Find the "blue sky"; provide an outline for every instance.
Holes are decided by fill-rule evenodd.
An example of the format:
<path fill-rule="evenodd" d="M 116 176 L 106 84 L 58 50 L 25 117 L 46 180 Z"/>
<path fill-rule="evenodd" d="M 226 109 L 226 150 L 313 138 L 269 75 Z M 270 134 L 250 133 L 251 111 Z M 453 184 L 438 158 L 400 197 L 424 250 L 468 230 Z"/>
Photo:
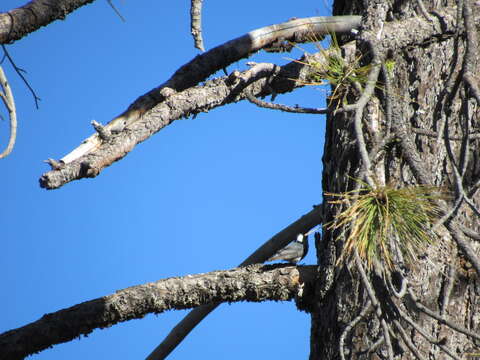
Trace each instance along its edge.
<path fill-rule="evenodd" d="M 127 21 L 123 24 L 105 1 L 97 1 L 9 46 L 8 50 L 41 99 L 39 110 L 35 109 L 33 98 L 8 63 L 3 64 L 15 96 L 19 122 L 17 143 L 12 155 L 0 161 L 2 198 L 1 218 L 3 233 L 0 266 L 3 295 L 0 299 L 0 333 L 36 320 L 45 314 L 131 286 L 168 277 L 199 273 L 235 267 L 261 244 L 321 201 L 321 164 L 325 120 L 323 116 L 286 114 L 256 107 L 249 103 L 234 104 L 198 115 L 196 119 L 179 120 L 138 146 L 126 157 L 105 170 L 96 178 L 76 181 L 52 192 L 39 188 L 38 177 L 49 168 L 42 160 L 62 157 L 92 133 L 91 119 L 105 123 L 120 113 L 139 96 L 168 79 L 175 70 L 196 55 L 189 29 L 189 1 L 124 1 L 114 1 Z M 310 316 L 297 311 L 293 302 L 269 303 L 223 305 L 200 324 L 170 357 L 174 359 L 215 358 L 243 359 L 247 357 L 286 359 L 309 357 Z M 60 345 L 36 355 L 31 359 L 141 359 L 148 355 L 186 312 L 174 311 L 121 324 L 109 329 L 95 331 L 86 338 Z M 204 1 L 203 24 L 205 45 L 208 49 L 257 28 L 297 17 L 327 15 L 331 10 L 320 1 L 305 1 L 289 4 L 246 0 L 231 6 L 219 1 Z M 287 96 L 280 95 L 275 101 L 314 107 L 324 105 L 324 90 L 310 87 Z M 298 50 L 290 54 L 256 54 L 250 61 L 272 61 L 283 64 L 302 53 Z M 8 121 L 0 121 L 0 142 L 3 150 L 8 138 Z M 23 5 L 26 1 L 3 0 L 0 5 L 1 12 Z M 308 265 L 316 262 L 312 240 L 311 250 L 305 261 Z M 229 71 L 245 69 L 244 62 L 229 66 Z"/>

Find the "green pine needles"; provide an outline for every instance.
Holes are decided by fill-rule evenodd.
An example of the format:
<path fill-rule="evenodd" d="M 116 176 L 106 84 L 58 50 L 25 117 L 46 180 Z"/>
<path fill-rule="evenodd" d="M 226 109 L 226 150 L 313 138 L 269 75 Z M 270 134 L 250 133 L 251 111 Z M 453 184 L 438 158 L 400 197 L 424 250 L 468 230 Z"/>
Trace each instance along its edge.
<path fill-rule="evenodd" d="M 345 210 L 336 216 L 335 220 L 329 224 L 328 229 L 335 229 L 348 226 L 350 231 L 345 243 L 342 255 L 339 259 L 338 264 L 348 258 L 357 250 L 361 258 L 365 260 L 370 270 L 374 259 L 381 260 L 391 269 L 394 261 L 394 245 L 401 251 L 405 263 L 410 264 L 417 259 L 417 254 L 425 250 L 427 246 L 433 243 L 435 239 L 435 235 L 431 229 L 431 225 L 440 217 L 440 210 L 433 200 L 446 199 L 446 192 L 441 188 L 433 186 L 413 186 L 397 189 L 390 185 L 374 188 L 362 182 L 362 189 L 339 194 L 326 193 L 339 199 L 328 202 L 335 204 L 352 204 Z"/>

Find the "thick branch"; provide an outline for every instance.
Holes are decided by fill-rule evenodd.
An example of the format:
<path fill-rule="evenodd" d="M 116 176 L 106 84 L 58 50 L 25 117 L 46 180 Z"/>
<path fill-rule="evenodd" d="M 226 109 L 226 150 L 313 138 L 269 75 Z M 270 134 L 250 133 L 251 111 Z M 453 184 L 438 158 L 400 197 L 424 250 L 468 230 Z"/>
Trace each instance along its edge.
<path fill-rule="evenodd" d="M 149 119 L 145 119 L 146 113 L 159 104 L 163 104 L 174 95 L 191 88 L 219 70 L 267 46 L 281 38 L 287 41 L 298 42 L 311 41 L 312 37 L 330 33 L 348 31 L 359 25 L 361 17 L 357 16 L 343 16 L 341 17 L 317 17 L 293 20 L 285 23 L 270 26 L 255 30 L 228 42 L 196 57 L 191 61 L 177 70 L 169 80 L 139 98 L 122 114 L 108 123 L 105 128 L 112 133 L 129 132 L 129 128 L 137 123 L 142 123 L 141 127 L 145 126 Z M 80 164 L 85 162 L 82 157 L 94 152 L 102 145 L 102 140 L 95 134 L 88 138 L 78 147 L 60 160 L 66 164 L 77 162 L 73 169 L 66 174 L 60 174 L 59 178 L 64 177 L 65 181 L 58 184 L 49 184 L 47 178 L 41 179 L 41 186 L 49 188 L 55 188 L 75 179 L 96 176 L 101 169 L 124 156 L 137 144 L 130 141 L 124 146 L 118 146 L 116 153 L 108 158 L 101 160 L 102 166 L 97 169 L 91 168 L 90 161 L 86 162 L 87 169 L 81 169 Z M 193 104 L 182 112 L 178 111 L 172 116 L 168 114 L 170 105 L 179 110 L 177 104 L 172 103 L 162 110 L 169 119 L 166 123 L 163 119 L 147 126 L 153 126 L 157 129 L 146 137 L 156 132 L 175 119 L 186 117 L 198 107 Z"/>
<path fill-rule="evenodd" d="M 111 123 L 103 128 L 113 134 L 108 141 L 102 141 L 98 135 L 92 136 L 83 144 L 62 160 L 64 164 L 42 175 L 40 185 L 48 189 L 55 189 L 73 180 L 97 176 L 105 167 L 122 158 L 139 143 L 145 140 L 174 121 L 201 112 L 206 112 L 214 108 L 245 99 L 246 95 L 245 91 L 249 91 L 255 96 L 266 96 L 273 90 L 277 93 L 283 93 L 291 91 L 302 84 L 311 70 L 309 66 L 297 62 L 293 62 L 280 68 L 272 67 L 267 71 L 257 72 L 254 67 L 242 73 L 236 72 L 227 77 L 223 77 L 206 82 L 203 86 L 193 87 L 181 92 L 164 92 L 166 95 L 165 99 L 144 115 L 140 121 L 133 122 L 125 129 L 119 132 L 112 131 Z M 67 160 L 85 152 L 85 147 L 96 147 L 93 151 L 87 150 L 87 152 L 71 162 Z M 290 79 L 300 79 L 297 82 Z"/>
<path fill-rule="evenodd" d="M 0 13 L 0 44 L 8 44 L 20 39 L 46 25 L 56 20 L 64 20 L 67 15 L 80 7 L 93 2 L 95 0 L 59 0 L 55 1 L 47 0 L 34 0 L 23 6 L 4 13 Z"/>
<path fill-rule="evenodd" d="M 283 301 L 290 300 L 297 295 L 299 288 L 305 283 L 314 281 L 316 270 L 315 266 L 296 267 L 292 266 L 267 266 L 256 265 L 247 267 L 167 279 L 128 288 L 107 296 L 79 304 L 57 312 L 45 315 L 37 321 L 18 329 L 8 331 L 0 335 L 0 351 L 3 359 L 22 359 L 26 356 L 43 350 L 55 344 L 69 341 L 79 336 L 88 334 L 97 328 L 105 328 L 124 321 L 141 318 L 150 313 L 160 313 L 167 310 L 191 308 L 211 302 L 233 302 L 244 301 L 259 302 L 268 300 Z"/>
<path fill-rule="evenodd" d="M 57 188 L 73 180 L 88 177 L 95 177 L 105 167 L 125 156 L 135 145 L 151 136 L 174 120 L 230 103 L 244 99 L 245 95 L 241 93 L 246 84 L 242 82 L 232 85 L 227 84 L 227 78 L 211 81 L 203 88 L 192 88 L 218 70 L 272 43 L 280 38 L 294 42 L 307 41 L 312 38 L 312 34 L 324 34 L 329 31 L 346 31 L 359 25 L 360 17 L 356 16 L 349 17 L 315 18 L 300 19 L 259 29 L 226 43 L 198 56 L 178 70 L 168 81 L 136 100 L 125 112 L 105 126 L 106 130 L 118 135 L 109 141 L 102 141 L 98 135 L 94 134 L 61 160 L 65 165 L 44 174 L 40 180 L 41 186 L 50 189 Z M 302 84 L 287 79 L 301 79 L 296 73 L 302 64 L 288 64 L 274 80 L 259 81 L 251 92 L 252 96 L 266 96 L 273 90 L 278 93 L 287 92 Z M 412 46 L 450 31 L 450 21 L 445 22 L 449 25 L 443 28 L 438 20 L 426 25 L 424 19 L 415 18 L 400 22 L 392 22 L 385 26 L 386 31 L 394 33 L 407 24 L 409 28 L 426 28 L 422 34 L 427 34 L 421 39 L 411 38 L 405 43 L 392 42 L 392 46 Z M 449 13 L 445 13 L 443 19 L 449 19 Z M 204 98 L 207 92 L 212 99 Z M 272 86 L 271 81 L 277 82 L 276 87 Z M 202 98 L 197 102 L 191 100 L 195 98 Z M 214 87 L 216 83 L 219 87 L 218 91 Z"/>

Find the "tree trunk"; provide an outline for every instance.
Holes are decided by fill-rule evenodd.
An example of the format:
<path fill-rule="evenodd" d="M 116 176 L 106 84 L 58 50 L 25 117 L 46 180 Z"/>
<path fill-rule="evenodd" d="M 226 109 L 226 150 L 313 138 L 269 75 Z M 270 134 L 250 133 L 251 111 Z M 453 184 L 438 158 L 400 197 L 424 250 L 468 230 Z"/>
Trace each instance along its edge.
<path fill-rule="evenodd" d="M 452 192 L 452 199 L 447 202 L 450 209 L 459 198 L 459 185 L 454 173 L 454 166 L 458 168 L 464 190 L 478 209 L 480 198 L 477 182 L 480 176 L 480 151 L 479 140 L 474 134 L 480 129 L 478 104 L 465 81 L 465 56 L 467 47 L 465 37 L 464 13 L 461 9 L 458 15 L 460 36 L 448 33 L 413 46 L 386 49 L 378 45 L 377 49 L 384 59 L 394 60 L 394 68 L 387 91 L 385 75 L 381 75 L 374 94 L 363 111 L 362 124 L 368 151 L 387 136 L 387 122 L 391 120 L 391 130 L 395 140 L 386 142 L 383 154 L 378 161 L 372 161 L 372 171 L 381 184 L 392 184 L 401 187 L 417 184 L 445 186 Z M 369 298 L 357 267 L 347 261 L 336 267 L 337 260 L 342 251 L 341 232 L 324 227 L 323 239 L 316 244 L 318 261 L 321 266 L 315 304 L 312 314 L 311 347 L 311 359 L 339 359 L 341 347 L 347 359 L 389 359 L 381 318 L 390 330 L 391 352 L 390 358 L 401 359 L 423 358 L 436 359 L 450 358 L 445 351 L 462 358 L 471 354 L 480 354 L 478 346 L 480 342 L 456 331 L 420 311 L 410 296 L 395 297 L 374 273 L 368 273 L 383 314 L 365 308 Z M 480 288 L 479 275 L 472 266 L 472 262 L 458 246 L 452 235 L 452 224 L 439 227 L 435 243 L 411 265 L 405 270 L 408 286 L 421 304 L 436 313 L 476 334 L 480 333 Z M 354 128 L 354 111 L 328 115 L 324 155 L 323 188 L 325 192 L 340 193 L 354 189 L 364 166 Z M 364 16 L 365 25 L 357 36 L 357 47 L 362 49 L 362 65 L 369 64 L 373 55 L 360 39 L 369 31 L 375 35 L 379 45 L 389 23 L 412 18 L 429 23 L 418 6 L 420 2 L 367 1 L 349 1 L 335 0 L 334 15 L 355 14 Z M 480 224 L 477 211 L 463 200 L 458 210 L 453 216 L 458 226 L 464 225 L 479 234 Z M 456 4 L 445 0 L 442 5 L 426 4 L 433 23 L 437 18 L 434 12 L 449 11 L 456 16 Z M 340 210 L 327 195 L 324 202 L 324 224 L 333 220 Z M 425 38 L 424 34 L 406 27 L 397 37 Z M 397 308 L 407 314 L 431 339 L 426 338 L 400 315 Z M 464 237 L 465 241 L 478 258 L 480 242 Z M 392 114 L 390 120 L 386 114 L 388 100 L 391 104 Z M 351 323 L 363 310 L 365 316 L 357 323 Z M 356 98 L 348 98 L 350 104 L 358 100 L 358 93 Z M 479 60 L 476 52 L 474 62 Z M 402 327 L 406 336 L 402 337 Z"/>

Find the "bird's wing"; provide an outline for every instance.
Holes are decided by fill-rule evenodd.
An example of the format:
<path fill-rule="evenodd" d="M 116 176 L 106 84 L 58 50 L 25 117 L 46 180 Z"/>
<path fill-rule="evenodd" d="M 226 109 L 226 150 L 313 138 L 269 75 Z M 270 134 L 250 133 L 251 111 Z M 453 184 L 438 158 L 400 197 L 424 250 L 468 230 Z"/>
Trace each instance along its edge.
<path fill-rule="evenodd" d="M 301 255 L 303 248 L 301 244 L 293 243 L 284 248 L 279 251 L 268 260 L 268 261 L 281 260 L 290 260 L 295 258 L 299 256 L 299 254 Z M 299 247 L 302 247 L 300 251 Z"/>

